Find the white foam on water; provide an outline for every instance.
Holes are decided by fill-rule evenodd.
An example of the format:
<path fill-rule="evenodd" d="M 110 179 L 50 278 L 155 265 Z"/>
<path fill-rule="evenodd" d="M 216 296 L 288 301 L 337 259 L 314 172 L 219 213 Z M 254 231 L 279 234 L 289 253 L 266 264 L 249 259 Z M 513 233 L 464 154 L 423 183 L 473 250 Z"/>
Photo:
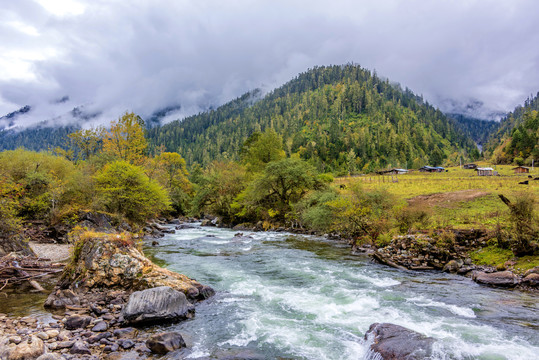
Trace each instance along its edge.
<path fill-rule="evenodd" d="M 461 307 L 451 304 L 446 304 L 441 302 L 435 301 L 426 298 L 422 297 L 418 297 L 407 299 L 411 302 L 418 306 L 425 307 L 435 307 L 442 308 L 448 310 L 454 314 L 460 316 L 470 318 L 475 318 L 476 316 L 473 309 Z"/>

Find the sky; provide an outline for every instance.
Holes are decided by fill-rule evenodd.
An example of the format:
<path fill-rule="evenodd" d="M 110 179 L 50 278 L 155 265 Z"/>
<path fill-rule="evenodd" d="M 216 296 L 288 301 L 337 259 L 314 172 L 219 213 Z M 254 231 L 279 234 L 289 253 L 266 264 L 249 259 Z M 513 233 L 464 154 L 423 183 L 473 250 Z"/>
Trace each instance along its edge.
<path fill-rule="evenodd" d="M 91 123 L 108 123 L 130 110 L 147 119 L 156 111 L 169 107 L 177 108 L 165 117 L 164 121 L 181 118 L 222 104 L 257 87 L 267 92 L 314 66 L 355 63 L 412 90 L 445 112 L 462 112 L 482 118 L 497 118 L 539 91 L 539 2 L 535 0 L 368 0 L 333 1 L 163 0 L 0 0 L 0 116 L 30 104 L 32 110 L 18 117 L 15 125 L 22 127 L 48 120 L 48 125 L 63 125 L 79 121 Z"/>

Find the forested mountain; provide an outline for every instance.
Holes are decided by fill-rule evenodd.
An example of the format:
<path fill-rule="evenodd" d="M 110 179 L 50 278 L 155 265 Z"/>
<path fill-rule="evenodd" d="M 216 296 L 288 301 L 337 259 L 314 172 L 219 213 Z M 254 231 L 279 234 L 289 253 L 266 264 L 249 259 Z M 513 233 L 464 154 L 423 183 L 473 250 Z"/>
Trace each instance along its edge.
<path fill-rule="evenodd" d="M 22 147 L 31 150 L 37 151 L 56 148 L 57 147 L 67 147 L 67 135 L 78 129 L 76 126 L 69 126 L 67 127 L 39 127 L 26 129 L 18 132 L 14 130 L 0 130 L 0 150 L 10 150 Z"/>
<path fill-rule="evenodd" d="M 532 161 L 539 162 L 539 91 L 536 96 L 528 99 L 524 102 L 524 106 L 519 106 L 505 118 L 501 121 L 499 130 L 490 138 L 487 148 L 492 154 L 493 160 L 497 163 L 513 163 L 531 165 Z"/>
<path fill-rule="evenodd" d="M 315 67 L 269 93 L 260 100 L 253 102 L 258 92 L 249 93 L 214 110 L 186 118 L 149 131 L 149 138 L 153 148 L 164 146 L 166 151 L 179 151 L 189 164 L 198 163 L 205 165 L 216 159 L 237 159 L 243 144 L 253 134 L 271 127 L 283 137 L 286 153 L 297 153 L 321 171 L 345 172 L 368 171 L 388 166 L 419 167 L 426 164 L 439 165 L 447 159 L 457 161 L 460 156 L 473 159 L 480 155 L 472 139 L 461 132 L 454 120 L 449 118 L 408 89 L 403 89 L 356 65 L 349 64 L 341 66 Z"/>
<path fill-rule="evenodd" d="M 500 123 L 496 121 L 492 121 L 479 119 L 460 114 L 446 114 L 457 122 L 461 130 L 474 140 L 477 144 L 481 146 L 485 145 L 493 134 L 498 130 Z"/>

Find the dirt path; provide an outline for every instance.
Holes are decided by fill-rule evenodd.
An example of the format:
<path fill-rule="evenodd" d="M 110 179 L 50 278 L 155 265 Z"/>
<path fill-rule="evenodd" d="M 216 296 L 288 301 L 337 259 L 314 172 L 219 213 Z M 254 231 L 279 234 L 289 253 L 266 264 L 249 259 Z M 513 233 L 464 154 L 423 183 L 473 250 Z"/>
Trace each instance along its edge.
<path fill-rule="evenodd" d="M 413 198 L 408 201 L 410 205 L 425 205 L 430 207 L 434 206 L 447 207 L 453 207 L 459 202 L 470 201 L 490 194 L 486 191 L 475 189 L 471 190 L 465 190 L 450 192 L 430 194 L 431 195 L 420 195 Z"/>
<path fill-rule="evenodd" d="M 51 244 L 43 243 L 29 242 L 30 246 L 37 256 L 41 258 L 45 258 L 49 259 L 54 262 L 59 262 L 64 261 L 69 259 L 71 252 L 72 245 L 66 244 Z"/>

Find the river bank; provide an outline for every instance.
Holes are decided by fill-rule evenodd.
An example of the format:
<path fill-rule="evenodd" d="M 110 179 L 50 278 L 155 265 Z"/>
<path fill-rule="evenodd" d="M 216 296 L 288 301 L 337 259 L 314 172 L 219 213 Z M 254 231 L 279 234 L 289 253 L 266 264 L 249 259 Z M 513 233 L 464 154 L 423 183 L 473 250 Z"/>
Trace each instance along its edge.
<path fill-rule="evenodd" d="M 522 324 L 536 322 L 537 301 L 533 296 L 516 290 L 510 292 L 478 286 L 466 278 L 446 273 L 427 271 L 404 272 L 373 263 L 364 254 L 352 255 L 348 245 L 316 237 L 302 236 L 292 237 L 287 232 L 244 232 L 241 237 L 235 230 L 212 227 L 200 227 L 198 223 L 162 225 L 167 231 L 158 240 L 159 246 L 152 246 L 153 240 L 149 238 L 143 242 L 145 254 L 156 263 L 173 271 L 186 273 L 204 283 L 210 284 L 218 290 L 215 296 L 197 305 L 195 317 L 187 321 L 153 328 L 143 328 L 125 338 L 118 337 L 115 332 L 119 327 L 121 312 L 117 306 L 124 307 L 126 298 L 122 296 L 121 303 L 111 304 L 112 299 L 102 298 L 93 303 L 101 311 L 110 311 L 97 315 L 86 302 L 84 312 L 71 310 L 50 322 L 38 320 L 42 327 L 30 327 L 17 318 L 17 331 L 27 329 L 33 334 L 55 330 L 64 331 L 69 316 L 91 316 L 90 322 L 83 328 L 71 332 L 72 345 L 79 341 L 89 349 L 92 355 L 71 354 L 71 347 L 52 351 L 65 357 L 110 358 L 128 356 L 135 358 L 151 357 L 144 342 L 153 332 L 170 331 L 181 333 L 188 347 L 173 354 L 194 359 L 240 358 L 260 359 L 281 357 L 295 359 L 350 359 L 367 358 L 370 346 L 369 339 L 363 339 L 374 322 L 394 323 L 419 332 L 436 341 L 433 351 L 457 358 L 458 349 L 464 347 L 468 358 L 475 358 L 500 346 L 510 353 L 506 359 L 524 359 L 539 346 L 533 339 L 536 329 Z M 110 336 L 90 344 L 87 339 L 109 332 Z M 105 331 L 91 331 L 102 319 L 108 327 Z M 118 345 L 118 351 L 104 351 L 108 342 Z M 122 348 L 123 338 L 136 344 L 127 350 Z M 48 345 L 61 342 L 57 336 L 42 341 Z M 114 318 L 108 320 L 102 317 L 108 314 Z M 478 341 L 468 338 L 473 333 Z M 184 227 L 175 231 L 175 226 Z"/>

